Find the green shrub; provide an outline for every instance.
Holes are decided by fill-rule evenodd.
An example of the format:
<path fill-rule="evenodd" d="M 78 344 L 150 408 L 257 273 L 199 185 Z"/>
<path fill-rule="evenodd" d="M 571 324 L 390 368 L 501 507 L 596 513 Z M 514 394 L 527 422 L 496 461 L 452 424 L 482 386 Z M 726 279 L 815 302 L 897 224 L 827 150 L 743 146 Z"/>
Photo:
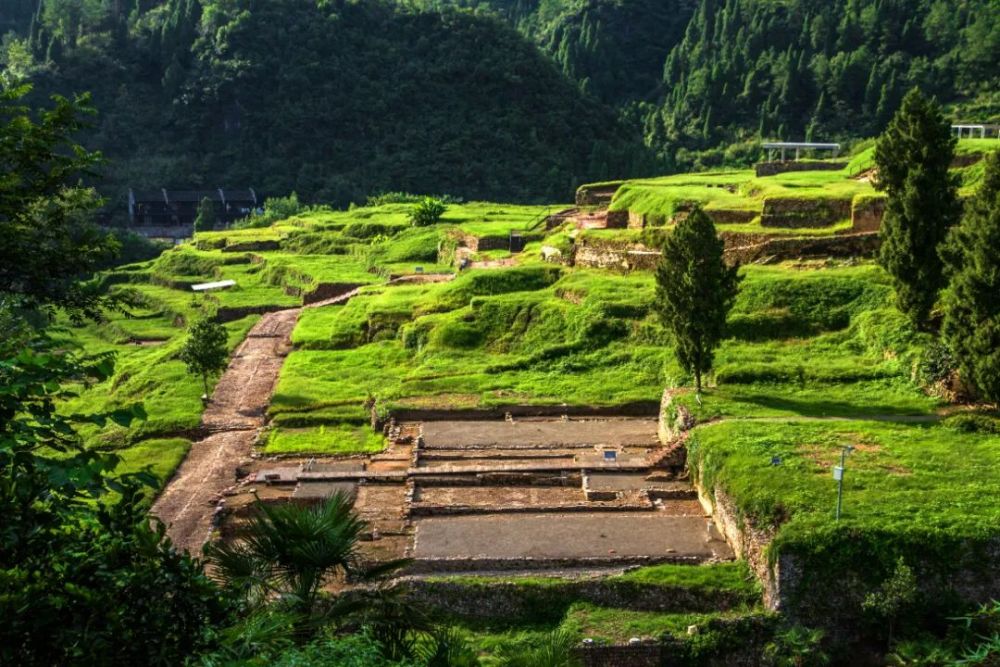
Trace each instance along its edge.
<path fill-rule="evenodd" d="M 948 427 L 964 433 L 976 433 L 1000 435 L 1000 417 L 981 414 L 960 414 L 946 418 L 942 423 Z"/>
<path fill-rule="evenodd" d="M 410 215 L 410 222 L 415 226 L 428 226 L 439 222 L 444 213 L 447 209 L 447 205 L 439 199 L 431 197 L 424 197 L 421 201 L 417 203 Z"/>

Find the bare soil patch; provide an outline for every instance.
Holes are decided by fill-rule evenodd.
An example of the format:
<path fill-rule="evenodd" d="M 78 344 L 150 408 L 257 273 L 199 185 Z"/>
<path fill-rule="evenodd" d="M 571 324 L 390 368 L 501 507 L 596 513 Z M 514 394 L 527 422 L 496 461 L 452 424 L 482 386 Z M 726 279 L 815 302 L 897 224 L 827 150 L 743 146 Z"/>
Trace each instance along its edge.
<path fill-rule="evenodd" d="M 709 526 L 709 522 L 702 517 L 673 516 L 656 512 L 637 513 L 621 512 L 617 513 L 540 514 L 434 517 L 416 520 L 413 554 L 416 559 L 505 560 L 609 560 L 633 558 L 656 560 L 706 560 L 732 557 L 732 551 Z"/>
<path fill-rule="evenodd" d="M 653 419 L 551 420 L 518 419 L 514 421 L 437 421 L 424 423 L 422 435 L 425 447 L 429 449 L 496 448 L 539 447 L 552 448 L 603 446 L 658 446 L 657 423 Z"/>
<path fill-rule="evenodd" d="M 228 368 L 217 385 L 210 404 L 203 414 L 201 426 L 214 433 L 194 444 L 175 474 L 153 505 L 152 513 L 167 525 L 170 537 L 179 549 L 198 552 L 210 535 L 219 503 L 225 491 L 236 483 L 236 468 L 249 459 L 252 446 L 264 421 L 264 414 L 288 348 L 288 338 L 298 316 L 298 308 L 264 315 L 233 355 Z"/>

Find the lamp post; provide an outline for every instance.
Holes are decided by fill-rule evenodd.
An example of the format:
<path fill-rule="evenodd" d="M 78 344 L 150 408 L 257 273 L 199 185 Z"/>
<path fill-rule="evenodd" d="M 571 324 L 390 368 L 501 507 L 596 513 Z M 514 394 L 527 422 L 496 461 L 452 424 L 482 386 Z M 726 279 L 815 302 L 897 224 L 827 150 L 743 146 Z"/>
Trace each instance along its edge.
<path fill-rule="evenodd" d="M 846 456 L 853 451 L 854 446 L 845 446 L 842 449 L 840 466 L 835 466 L 833 470 L 833 476 L 838 484 L 838 490 L 836 510 L 836 520 L 839 521 L 841 514 L 843 490 L 843 483 L 846 461 Z"/>

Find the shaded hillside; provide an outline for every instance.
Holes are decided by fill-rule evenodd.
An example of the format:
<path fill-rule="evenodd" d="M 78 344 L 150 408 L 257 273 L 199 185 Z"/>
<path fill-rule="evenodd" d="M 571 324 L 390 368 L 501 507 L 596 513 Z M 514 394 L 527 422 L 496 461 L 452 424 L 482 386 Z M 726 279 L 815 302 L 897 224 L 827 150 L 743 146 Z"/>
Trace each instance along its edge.
<path fill-rule="evenodd" d="M 991 0 L 793 0 L 779 2 L 756 0 L 701 0 L 683 40 L 666 59 L 663 83 L 666 93 L 657 112 L 648 119 L 648 143 L 677 157 L 677 148 L 696 151 L 741 139 L 870 136 L 882 130 L 908 89 L 916 85 L 946 102 L 966 102 L 981 96 L 974 113 L 977 118 L 1000 114 L 995 98 L 991 110 L 988 96 L 998 88 L 997 55 L 1000 51 L 1000 23 Z M 687 161 L 682 151 L 678 163 Z"/>
<path fill-rule="evenodd" d="M 653 97 L 659 93 L 664 60 L 682 36 L 699 0 L 486 0 L 425 0 L 424 5 L 430 7 L 458 6 L 494 13 L 536 41 L 541 48 L 554 59 L 566 75 L 577 82 L 583 90 L 609 103 L 618 105 L 632 100 Z"/>
<path fill-rule="evenodd" d="M 308 198 L 345 204 L 379 191 L 445 192 L 468 198 L 498 198 L 512 200 L 569 199 L 579 181 L 635 171 L 642 159 L 640 137 L 624 131 L 611 111 L 581 94 L 552 63 L 517 32 L 496 19 L 458 11 L 428 12 L 402 11 L 395 3 L 276 0 L 266 3 L 172 0 L 146 13 L 133 12 L 128 20 L 106 16 L 73 38 L 50 31 L 31 47 L 35 58 L 31 74 L 41 93 L 92 90 L 100 114 L 94 142 L 113 161 L 105 190 L 119 197 L 126 187 L 251 185 L 270 194 L 297 191 Z"/>

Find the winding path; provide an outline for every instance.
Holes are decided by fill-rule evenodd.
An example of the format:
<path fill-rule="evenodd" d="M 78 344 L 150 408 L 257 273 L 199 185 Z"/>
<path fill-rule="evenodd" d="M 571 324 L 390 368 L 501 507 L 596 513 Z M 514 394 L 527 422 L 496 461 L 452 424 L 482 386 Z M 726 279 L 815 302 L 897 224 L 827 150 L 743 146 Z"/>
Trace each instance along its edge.
<path fill-rule="evenodd" d="M 166 525 L 168 534 L 178 549 L 198 553 L 209 538 L 225 491 L 237 483 L 236 470 L 240 463 L 249 459 L 254 442 L 267 420 L 266 413 L 285 358 L 291 349 L 290 337 L 301 310 L 345 303 L 361 291 L 361 287 L 343 294 L 298 308 L 286 309 L 265 314 L 235 351 L 227 368 L 214 390 L 211 402 L 202 415 L 202 430 L 208 434 L 193 444 L 187 455 L 153 505 L 151 513 Z M 454 278 L 454 274 L 425 274 L 398 278 L 388 281 L 385 285 L 449 281 Z"/>
<path fill-rule="evenodd" d="M 152 513 L 167 525 L 169 535 L 177 548 L 197 554 L 208 538 L 213 526 L 213 517 L 225 490 L 237 482 L 235 470 L 239 462 L 249 457 L 254 442 L 266 419 L 266 410 L 285 357 L 290 348 L 289 339 L 301 309 L 290 309 L 265 314 L 237 349 L 214 391 L 211 402 L 203 414 L 201 427 L 210 434 L 194 443 L 183 461 L 152 507 Z"/>

